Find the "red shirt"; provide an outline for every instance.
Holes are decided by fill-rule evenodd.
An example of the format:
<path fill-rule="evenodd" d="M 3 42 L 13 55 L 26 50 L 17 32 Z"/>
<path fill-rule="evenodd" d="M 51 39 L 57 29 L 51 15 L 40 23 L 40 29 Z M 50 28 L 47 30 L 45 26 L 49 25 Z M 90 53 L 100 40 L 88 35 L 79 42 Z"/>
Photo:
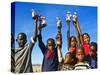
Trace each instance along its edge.
<path fill-rule="evenodd" d="M 70 48 L 69 51 L 70 52 L 74 54 L 76 53 L 76 48 Z"/>
<path fill-rule="evenodd" d="M 82 46 L 84 49 L 84 50 L 86 57 L 89 53 L 89 44 L 85 43 L 84 42 Z"/>
<path fill-rule="evenodd" d="M 50 58 L 48 57 L 53 58 L 54 54 L 54 51 L 52 50 L 47 50 L 46 57 L 46 59 Z"/>

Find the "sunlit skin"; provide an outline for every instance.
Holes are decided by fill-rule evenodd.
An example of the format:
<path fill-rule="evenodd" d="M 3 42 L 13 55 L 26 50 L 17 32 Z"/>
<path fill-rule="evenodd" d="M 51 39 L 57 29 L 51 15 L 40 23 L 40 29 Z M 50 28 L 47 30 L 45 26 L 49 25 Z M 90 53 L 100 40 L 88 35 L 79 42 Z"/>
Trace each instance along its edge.
<path fill-rule="evenodd" d="M 83 35 L 83 42 L 87 43 L 88 44 L 90 39 L 88 35 Z"/>
<path fill-rule="evenodd" d="M 71 40 L 71 47 L 76 47 L 76 40 L 77 39 L 73 38 Z"/>
<path fill-rule="evenodd" d="M 84 55 L 85 57 L 84 52 L 80 47 L 79 49 L 77 49 L 76 53 L 76 57 L 78 61 L 78 63 L 80 63 L 84 61 Z"/>
<path fill-rule="evenodd" d="M 65 57 L 64 64 L 70 64 L 72 61 L 71 55 L 70 54 L 66 54 Z"/>
<path fill-rule="evenodd" d="M 49 50 L 53 50 L 55 48 L 55 44 L 51 41 L 49 40 L 47 43 L 47 49 Z"/>
<path fill-rule="evenodd" d="M 69 50 L 71 53 L 76 52 L 72 50 L 75 49 L 76 49 L 76 44 L 77 42 L 75 37 L 71 37 L 73 38 L 70 38 L 70 45 Z"/>
<path fill-rule="evenodd" d="M 19 34 L 17 38 L 17 40 L 19 47 L 24 47 L 24 45 L 25 45 L 27 40 L 25 38 L 23 35 Z"/>
<path fill-rule="evenodd" d="M 90 46 L 89 54 L 92 58 L 95 54 L 95 50 L 94 46 Z"/>

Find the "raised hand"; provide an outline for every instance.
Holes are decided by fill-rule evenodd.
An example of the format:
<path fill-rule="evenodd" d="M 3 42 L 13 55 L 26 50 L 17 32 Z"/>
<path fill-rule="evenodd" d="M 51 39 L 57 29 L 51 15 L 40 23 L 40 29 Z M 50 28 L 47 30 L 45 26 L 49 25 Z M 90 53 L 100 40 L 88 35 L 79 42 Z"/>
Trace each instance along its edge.
<path fill-rule="evenodd" d="M 72 22 L 73 20 L 73 23 L 77 32 L 77 37 L 78 41 L 77 39 L 78 43 L 78 45 L 79 47 L 82 43 L 82 34 L 78 20 L 78 17 L 76 12 L 74 12 Z"/>
<path fill-rule="evenodd" d="M 56 43 L 57 47 L 61 47 L 62 45 L 62 37 L 61 33 L 58 32 L 56 38 Z"/>
<path fill-rule="evenodd" d="M 32 11 L 32 17 L 34 21 L 34 32 L 33 39 L 36 41 L 38 33 L 38 28 L 37 30 L 38 24 L 37 25 L 38 21 L 38 15 L 34 10 L 33 8 Z"/>
<path fill-rule="evenodd" d="M 71 19 L 71 15 L 69 10 L 66 14 L 66 22 L 69 23 Z"/>
<path fill-rule="evenodd" d="M 40 30 L 45 27 L 47 26 L 47 24 L 44 16 L 40 16 L 39 19 L 40 25 L 39 26 L 39 30 Z"/>
<path fill-rule="evenodd" d="M 38 17 L 38 14 L 36 13 L 34 9 L 32 9 L 32 17 L 35 21 Z"/>
<path fill-rule="evenodd" d="M 62 62 L 63 58 L 61 50 L 62 46 L 62 40 L 61 29 L 59 33 L 59 28 L 56 36 L 56 44 L 57 48 L 58 58 L 59 64 Z"/>
<path fill-rule="evenodd" d="M 78 20 L 77 13 L 75 11 L 72 17 L 74 18 L 72 20 L 74 24 L 76 24 Z"/>
<path fill-rule="evenodd" d="M 71 15 L 69 11 L 66 13 L 66 22 L 68 26 L 67 35 L 68 47 L 69 50 L 70 40 L 70 25 Z"/>
<path fill-rule="evenodd" d="M 61 19 L 58 17 L 56 17 L 57 23 L 58 32 L 59 31 L 61 31 L 62 25 Z"/>

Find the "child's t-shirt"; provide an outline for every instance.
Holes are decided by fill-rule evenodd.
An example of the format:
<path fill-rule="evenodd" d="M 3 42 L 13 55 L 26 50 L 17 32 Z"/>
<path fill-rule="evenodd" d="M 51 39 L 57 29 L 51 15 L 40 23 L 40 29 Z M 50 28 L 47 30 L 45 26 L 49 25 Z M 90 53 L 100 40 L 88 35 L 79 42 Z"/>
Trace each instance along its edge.
<path fill-rule="evenodd" d="M 90 69 L 90 65 L 86 62 L 82 62 L 84 63 L 79 63 L 75 64 L 74 69 L 75 70 L 81 70 Z"/>
<path fill-rule="evenodd" d="M 73 70 L 73 65 L 67 64 L 63 64 L 60 68 L 59 70 L 64 71 L 69 70 Z"/>
<path fill-rule="evenodd" d="M 82 47 L 84 48 L 85 55 L 86 57 L 89 53 L 89 44 L 85 43 L 83 43 Z"/>
<path fill-rule="evenodd" d="M 69 52 L 70 52 L 75 55 L 76 53 L 76 48 L 69 48 Z"/>
<path fill-rule="evenodd" d="M 86 61 L 88 61 L 92 69 L 97 68 L 97 59 L 92 57 L 88 55 L 86 58 Z"/>

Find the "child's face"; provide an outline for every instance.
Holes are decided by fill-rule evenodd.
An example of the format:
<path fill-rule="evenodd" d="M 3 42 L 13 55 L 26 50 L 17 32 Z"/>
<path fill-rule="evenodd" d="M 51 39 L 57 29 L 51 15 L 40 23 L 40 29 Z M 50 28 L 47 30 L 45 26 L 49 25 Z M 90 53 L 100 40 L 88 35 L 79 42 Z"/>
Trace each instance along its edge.
<path fill-rule="evenodd" d="M 53 50 L 54 46 L 53 42 L 49 40 L 47 43 L 47 46 L 48 50 Z"/>
<path fill-rule="evenodd" d="M 84 35 L 83 37 L 83 41 L 86 43 L 89 43 L 89 39 L 90 39 L 88 35 Z"/>
<path fill-rule="evenodd" d="M 95 50 L 94 46 L 90 46 L 89 54 L 91 57 L 95 55 Z"/>
<path fill-rule="evenodd" d="M 66 54 L 65 57 L 64 63 L 71 63 L 71 59 L 72 61 L 70 54 Z"/>
<path fill-rule="evenodd" d="M 26 40 L 24 36 L 20 34 L 19 36 L 18 34 L 17 40 L 19 47 L 24 47 L 24 46 L 26 42 Z"/>
<path fill-rule="evenodd" d="M 75 38 L 72 38 L 71 41 L 71 46 L 74 47 L 76 46 L 76 42 Z"/>
<path fill-rule="evenodd" d="M 84 54 L 83 50 L 79 49 L 77 49 L 76 56 L 76 57 L 80 63 L 81 62 L 84 60 Z"/>

